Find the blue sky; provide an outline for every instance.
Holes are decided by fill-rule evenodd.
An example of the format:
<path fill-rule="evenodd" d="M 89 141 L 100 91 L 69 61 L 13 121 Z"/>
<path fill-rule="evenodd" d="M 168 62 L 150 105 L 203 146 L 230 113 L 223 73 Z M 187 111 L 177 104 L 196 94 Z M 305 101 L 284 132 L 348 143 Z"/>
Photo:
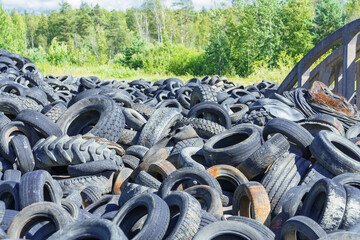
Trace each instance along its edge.
<path fill-rule="evenodd" d="M 15 9 L 19 11 L 25 11 L 23 10 L 31 11 L 40 12 L 48 10 L 58 9 L 60 0 L 0 0 L 0 1 L 5 9 L 10 10 Z M 85 0 L 88 4 L 93 5 L 99 4 L 103 8 L 110 10 L 116 9 L 117 10 L 124 10 L 133 7 L 140 6 L 143 0 Z M 193 0 L 193 3 L 196 10 L 200 10 L 204 7 L 208 9 L 217 5 L 219 5 L 219 2 L 232 2 L 228 0 L 223 0 L 219 1 L 215 0 Z M 67 0 L 67 2 L 71 4 L 73 8 L 78 8 L 83 0 Z M 175 0 L 161 0 L 166 6 L 170 7 Z"/>

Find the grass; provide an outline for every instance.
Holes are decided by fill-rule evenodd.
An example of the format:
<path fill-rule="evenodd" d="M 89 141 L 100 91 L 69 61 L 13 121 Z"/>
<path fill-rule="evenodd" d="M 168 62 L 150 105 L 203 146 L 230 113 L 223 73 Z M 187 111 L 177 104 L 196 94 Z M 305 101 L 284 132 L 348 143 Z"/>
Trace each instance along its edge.
<path fill-rule="evenodd" d="M 142 78 L 146 80 L 154 81 L 171 77 L 176 77 L 185 81 L 193 77 L 197 77 L 201 78 L 203 76 L 193 76 L 189 75 L 177 76 L 170 74 L 158 73 L 150 74 L 140 69 L 136 70 L 127 68 L 117 65 L 112 64 L 106 65 L 78 66 L 71 65 L 57 66 L 47 63 L 35 63 L 45 75 L 50 74 L 57 76 L 69 74 L 76 77 L 89 76 L 96 76 L 102 79 L 125 80 L 129 81 Z M 228 80 L 236 83 L 240 83 L 243 85 L 249 85 L 257 82 L 261 82 L 263 79 L 267 79 L 276 83 L 280 84 L 293 67 L 291 66 L 280 66 L 280 68 L 274 69 L 269 69 L 265 67 L 260 67 L 256 69 L 254 73 L 246 77 L 236 76 L 227 76 Z"/>

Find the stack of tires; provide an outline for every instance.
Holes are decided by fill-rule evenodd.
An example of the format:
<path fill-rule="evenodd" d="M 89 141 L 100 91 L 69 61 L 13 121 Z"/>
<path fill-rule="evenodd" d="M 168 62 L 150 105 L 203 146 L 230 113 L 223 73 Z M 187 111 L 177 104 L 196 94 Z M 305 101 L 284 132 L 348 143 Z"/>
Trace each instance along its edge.
<path fill-rule="evenodd" d="M 101 80 L 97 77 L 45 76 L 29 59 L 0 49 L 0 239 L 253 239 L 360 239 L 360 124 L 343 120 L 327 114 L 316 112 L 304 99 L 304 91 L 295 90 L 281 95 L 276 93 L 277 85 L 267 80 L 245 87 L 218 76 L 190 79 L 186 83 L 176 78 L 150 82 L 142 79 L 129 82 L 123 81 Z"/>

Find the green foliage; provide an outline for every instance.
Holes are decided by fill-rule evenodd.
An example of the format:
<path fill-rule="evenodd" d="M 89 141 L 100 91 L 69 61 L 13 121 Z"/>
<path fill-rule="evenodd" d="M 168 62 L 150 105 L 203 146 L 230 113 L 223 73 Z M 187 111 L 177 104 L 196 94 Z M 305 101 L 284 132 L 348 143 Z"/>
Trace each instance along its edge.
<path fill-rule="evenodd" d="M 206 49 L 206 56 L 208 60 L 210 71 L 220 75 L 224 73 L 229 73 L 231 68 L 230 55 L 230 43 L 228 35 L 226 31 L 228 30 L 220 8 L 213 11 L 212 19 L 213 23 L 212 34 L 211 32 L 210 42 Z"/>
<path fill-rule="evenodd" d="M 143 66 L 142 62 L 138 60 L 139 55 L 144 52 L 145 46 L 145 42 L 146 41 L 142 40 L 139 36 L 132 40 L 132 41 L 130 46 L 125 46 L 123 50 L 124 58 L 122 61 L 124 64 L 136 69 L 136 68 L 140 68 Z"/>
<path fill-rule="evenodd" d="M 345 9 L 346 23 L 348 23 L 357 19 L 360 18 L 360 0 L 350 0 L 346 1 Z"/>
<path fill-rule="evenodd" d="M 283 26 L 282 30 L 283 34 L 283 46 L 286 51 L 290 56 L 294 56 L 298 54 L 305 55 L 313 46 L 313 37 L 308 29 L 311 27 L 311 23 L 314 12 L 313 7 L 312 9 L 313 0 L 288 0 L 286 4 L 283 7 Z"/>
<path fill-rule="evenodd" d="M 47 62 L 47 59 L 45 57 L 46 54 L 45 53 L 44 48 L 43 50 L 40 46 L 39 48 L 32 48 L 27 51 L 25 55 L 26 55 L 26 57 L 37 63 L 43 63 Z"/>
<path fill-rule="evenodd" d="M 341 4 L 339 0 L 318 0 L 316 3 L 314 22 L 314 25 L 312 29 L 312 32 L 314 36 L 314 43 L 316 44 L 333 32 L 344 25 L 345 17 L 343 9 Z"/>
<path fill-rule="evenodd" d="M 55 70 L 61 68 L 88 70 L 101 75 L 106 75 L 116 78 L 126 77 L 132 74 L 150 74 L 158 76 L 173 75 L 188 75 L 197 76 L 214 74 L 236 76 L 258 79 L 262 73 L 264 78 L 270 78 L 264 74 L 272 75 L 272 79 L 284 76 L 289 69 L 318 42 L 346 23 L 360 17 L 360 0 L 347 0 L 345 5 L 336 0 L 234 0 L 229 8 L 225 5 L 209 10 L 195 11 L 191 0 L 176 0 L 171 7 L 167 8 L 162 0 L 145 0 L 141 7 L 128 9 L 124 11 L 102 9 L 99 5 L 91 6 L 83 1 L 79 9 L 72 9 L 70 4 L 63 0 L 59 5 L 59 9 L 41 14 L 26 13 L 22 15 L 15 12 L 7 12 L 0 5 L 0 48 L 24 54 L 48 69 L 50 64 L 55 65 Z"/>
<path fill-rule="evenodd" d="M 68 46 L 64 43 L 59 43 L 55 37 L 52 41 L 47 53 L 47 60 L 53 64 L 56 65 L 60 65 L 69 64 L 71 61 L 69 53 Z"/>
<path fill-rule="evenodd" d="M 13 38 L 11 34 L 10 34 L 14 28 L 13 23 L 10 16 L 8 14 L 2 7 L 0 4 L 0 48 L 7 49 L 10 51 L 12 51 L 17 50 L 12 43 Z"/>

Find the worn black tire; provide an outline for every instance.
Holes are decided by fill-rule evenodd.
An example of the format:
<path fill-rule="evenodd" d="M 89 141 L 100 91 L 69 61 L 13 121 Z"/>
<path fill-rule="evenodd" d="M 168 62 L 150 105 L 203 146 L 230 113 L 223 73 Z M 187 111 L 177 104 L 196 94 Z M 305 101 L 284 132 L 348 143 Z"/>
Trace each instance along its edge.
<path fill-rule="evenodd" d="M 119 209 L 120 208 L 118 204 L 120 196 L 118 195 L 103 195 L 100 199 L 91 204 L 85 208 L 85 212 L 86 211 L 91 214 L 95 217 L 100 217 L 109 212 L 116 211 L 116 213 Z"/>
<path fill-rule="evenodd" d="M 205 170 L 206 162 L 203 153 L 202 148 L 198 147 L 187 147 L 182 149 L 178 157 L 175 157 L 175 159 L 171 159 L 171 156 L 169 156 L 168 161 L 170 161 L 176 168 L 191 167 L 195 167 L 201 170 Z"/>
<path fill-rule="evenodd" d="M 87 186 L 87 187 L 83 189 L 80 193 L 81 196 L 83 200 L 84 206 L 86 206 L 86 207 L 91 204 L 97 201 L 101 198 L 102 194 L 102 190 L 99 188 L 95 186 Z"/>
<path fill-rule="evenodd" d="M 41 136 L 46 138 L 47 137 L 51 135 L 60 136 L 62 135 L 62 132 L 58 125 L 53 122 L 47 117 L 41 113 L 37 111 L 30 109 L 25 109 L 20 112 L 16 117 L 15 121 L 21 121 L 27 124 L 32 127 L 36 130 L 40 132 Z"/>
<path fill-rule="evenodd" d="M 198 230 L 198 231 L 202 229 L 204 227 L 210 224 L 219 221 L 214 217 L 216 216 L 214 216 L 208 212 L 204 210 L 201 210 L 201 219 L 200 224 Z"/>
<path fill-rule="evenodd" d="M 151 175 L 145 171 L 140 171 L 136 178 L 135 183 L 143 186 L 152 188 L 157 190 L 160 188 L 161 182 Z"/>
<path fill-rule="evenodd" d="M 31 148 L 30 143 L 27 137 L 23 135 L 18 135 L 11 138 L 10 142 L 16 156 L 15 162 L 16 162 L 19 167 L 20 171 L 24 173 L 33 171 L 35 167 L 35 162 L 33 153 Z"/>
<path fill-rule="evenodd" d="M 61 203 L 62 208 L 66 210 L 71 216 L 74 220 L 83 220 L 85 218 L 81 211 L 79 206 L 75 203 L 71 201 L 64 199 L 63 200 L 62 198 Z"/>
<path fill-rule="evenodd" d="M 198 85 L 194 87 L 191 94 L 190 104 L 190 108 L 201 102 L 206 102 L 204 101 L 213 102 L 217 102 L 216 94 L 211 88 L 209 85 Z"/>
<path fill-rule="evenodd" d="M 325 169 L 317 162 L 315 162 L 308 171 L 301 183 L 301 185 L 307 185 L 308 187 L 312 187 L 317 181 L 323 178 L 331 178 L 334 176 Z"/>
<path fill-rule="evenodd" d="M 289 120 L 280 118 L 276 118 L 269 121 L 264 128 L 263 133 L 263 135 L 264 139 L 268 139 L 267 138 L 270 134 L 279 133 L 283 134 L 285 136 L 298 147 L 299 147 L 305 158 L 307 159 L 311 156 L 310 149 L 309 149 L 311 142 L 312 144 L 313 137 L 306 129 L 295 123 Z"/>
<path fill-rule="evenodd" d="M 258 131 L 255 127 L 247 126 L 239 126 L 226 131 L 216 135 L 211 138 L 204 144 L 203 151 L 207 165 L 212 166 L 218 164 L 227 164 L 233 166 L 237 166 L 247 159 L 249 157 L 261 146 L 261 137 Z"/>
<path fill-rule="evenodd" d="M 226 219 L 226 220 L 231 221 L 235 221 L 240 222 L 246 224 L 255 229 L 264 236 L 265 239 L 273 239 L 275 238 L 275 234 L 267 227 L 263 224 L 262 224 L 255 220 L 250 218 L 239 216 L 231 216 Z"/>
<path fill-rule="evenodd" d="M 79 191 L 73 190 L 69 191 L 64 191 L 63 193 L 62 200 L 65 200 L 73 203 L 80 208 L 83 208 L 83 205 L 82 198 Z"/>
<path fill-rule="evenodd" d="M 13 122 L 9 123 L 2 128 L 0 132 L 0 152 L 2 156 L 3 157 L 11 163 L 15 163 L 16 155 L 13 149 L 11 148 L 10 143 L 10 135 L 11 135 L 15 132 L 20 132 L 25 135 L 28 139 L 30 143 L 31 147 L 33 147 L 38 140 L 39 138 L 37 134 L 34 129 L 22 122 L 16 121 L 11 121 Z"/>
<path fill-rule="evenodd" d="M 25 208 L 25 207 L 37 202 L 41 202 L 46 201 L 53 202 L 59 205 L 62 195 L 61 190 L 58 184 L 47 171 L 41 170 L 36 170 L 38 171 L 29 172 L 23 175 L 19 186 L 20 206 L 21 209 Z"/>
<path fill-rule="evenodd" d="M 261 181 L 265 188 L 266 187 L 269 185 L 273 185 L 277 180 L 283 173 L 286 169 L 292 159 L 290 155 L 291 154 L 286 153 L 276 160 L 269 168 Z M 290 169 L 287 170 L 290 171 Z"/>
<path fill-rule="evenodd" d="M 56 123 L 60 126 L 61 130 L 68 135 L 73 136 L 83 132 L 84 128 L 92 124 L 96 125 L 89 131 L 85 133 L 92 134 L 95 136 L 102 137 L 115 142 L 120 138 L 125 126 L 125 119 L 120 107 L 110 98 L 102 95 L 98 95 L 82 99 L 74 104 L 63 113 Z"/>
<path fill-rule="evenodd" d="M 8 229 L 7 234 L 9 238 L 15 238 L 13 239 L 23 238 L 33 225 L 34 226 L 40 220 L 41 222 L 44 217 L 54 223 L 56 229 L 55 231 L 63 228 L 67 225 L 72 223 L 73 221 L 69 213 L 58 204 L 46 202 L 38 202 L 28 206 L 16 215 L 10 224 Z M 45 236 L 46 238 L 49 236 Z"/>
<path fill-rule="evenodd" d="M 86 176 L 77 177 L 65 179 L 57 180 L 60 186 L 63 191 L 67 191 L 76 190 L 80 192 L 81 191 L 88 186 L 95 186 L 99 187 L 102 191 L 103 193 L 107 193 L 111 192 L 112 188 L 112 184 L 114 176 L 114 172 L 110 171 L 111 172 L 106 172 L 98 174 Z"/>
<path fill-rule="evenodd" d="M 6 209 L 15 210 L 19 211 L 20 209 L 19 189 L 19 183 L 14 181 L 5 181 L 0 184 L 0 200 Z M 3 215 L 3 211 L 0 210 L 0 211 Z M 1 208 L 2 210 L 2 205 Z"/>
<path fill-rule="evenodd" d="M 20 96 L 10 93 L 0 92 L 0 100 L 1 106 L 0 111 L 6 113 L 4 114 L 9 114 L 15 116 L 22 110 L 25 109 L 32 109 L 40 112 L 42 107 L 33 100 L 32 99 Z M 10 103 L 10 109 L 9 107 L 8 103 L 9 105 Z"/>
<path fill-rule="evenodd" d="M 358 123 L 354 125 L 349 128 L 346 132 L 346 138 L 349 138 L 347 139 L 358 137 L 360 134 L 360 123 Z"/>
<path fill-rule="evenodd" d="M 155 189 L 137 184 L 133 183 L 128 183 L 127 181 L 127 183 L 121 192 L 119 203 L 120 206 L 124 205 L 130 199 L 138 195 L 145 193 L 152 193 L 156 192 L 156 189 Z"/>
<path fill-rule="evenodd" d="M 287 220 L 283 225 L 281 232 L 281 238 L 284 239 L 291 239 L 295 238 L 296 240 L 296 235 L 297 233 L 301 233 L 307 239 L 312 240 L 316 240 L 327 235 L 327 233 L 313 220 L 307 217 L 303 216 L 296 216 Z"/>
<path fill-rule="evenodd" d="M 352 186 L 345 185 L 346 195 L 346 206 L 342 222 L 339 228 L 342 229 L 348 230 L 360 221 L 360 217 L 359 214 L 357 214 L 360 210 L 360 189 L 357 188 Z"/>
<path fill-rule="evenodd" d="M 36 166 L 41 167 L 46 167 L 65 166 L 79 164 L 94 161 L 100 160 L 107 159 L 114 161 L 121 168 L 123 164 L 120 156 L 117 155 L 115 150 L 109 148 L 107 144 L 101 144 L 92 139 L 89 140 L 84 137 L 84 139 L 80 134 L 74 137 L 70 137 L 66 135 L 59 136 L 61 137 L 51 136 L 47 138 L 39 140 L 33 148 L 33 152 L 35 157 Z"/>
<path fill-rule="evenodd" d="M 121 228 L 126 236 L 130 238 L 142 240 L 149 239 L 159 240 L 163 238 L 166 232 L 167 227 L 169 223 L 170 217 L 170 212 L 166 202 L 154 194 L 149 193 L 145 193 L 137 196 L 129 200 L 123 205 L 115 216 L 113 222 Z M 146 220 L 141 229 L 138 233 L 131 232 L 136 222 L 140 219 L 146 215 L 147 214 Z"/>
<path fill-rule="evenodd" d="M 176 110 L 172 108 L 162 108 L 156 110 L 145 125 L 142 130 L 137 143 L 139 145 L 145 146 L 149 148 L 156 144 L 160 140 L 164 137 L 170 132 L 170 128 L 175 125 L 178 120 L 182 118 L 182 115 Z"/>
<path fill-rule="evenodd" d="M 334 180 L 345 186 L 348 185 L 358 188 L 360 188 L 360 175 L 357 173 L 345 173 L 336 176 L 332 178 Z"/>
<path fill-rule="evenodd" d="M 275 195 L 271 198 L 272 193 L 270 191 L 269 195 L 271 199 L 271 204 L 274 204 L 274 208 L 272 212 L 274 216 L 275 215 L 279 214 L 282 210 L 282 199 L 287 191 L 293 187 L 298 185 L 305 174 L 311 163 L 305 159 L 301 158 L 297 159 L 295 157 L 295 163 L 290 171 L 288 176 L 285 176 L 285 180 L 283 181 L 281 186 L 277 189 Z"/>
<path fill-rule="evenodd" d="M 140 137 L 141 132 L 139 132 L 127 129 L 124 129 L 121 136 L 120 137 L 117 141 L 117 143 L 121 144 L 130 145 L 135 145 L 138 141 L 139 135 Z"/>
<path fill-rule="evenodd" d="M 5 171 L 3 175 L 3 180 L 6 181 L 14 181 L 19 183 L 21 179 L 21 172 L 18 170 L 13 169 L 9 169 Z"/>
<path fill-rule="evenodd" d="M 242 119 L 245 114 L 249 111 L 249 107 L 245 104 L 233 104 L 229 106 L 230 110 L 234 113 L 230 114 L 231 123 L 232 122 L 234 124 L 240 120 L 241 119 Z"/>
<path fill-rule="evenodd" d="M 174 147 L 172 151 L 171 150 L 171 155 L 177 154 L 181 154 L 180 153 L 184 148 L 189 147 L 197 147 L 202 148 L 204 144 L 203 140 L 200 138 L 190 138 L 188 139 L 187 139 L 177 142 Z"/>
<path fill-rule="evenodd" d="M 197 104 L 191 108 L 187 116 L 189 118 L 200 118 L 201 115 L 203 115 L 205 119 L 210 120 L 214 120 L 221 125 L 227 129 L 231 128 L 231 121 L 230 117 L 228 113 L 220 104 L 213 102 L 203 102 L 198 104 Z M 209 116 L 212 118 L 207 118 L 207 116 Z"/>
<path fill-rule="evenodd" d="M 147 105 L 139 103 L 135 103 L 132 105 L 132 109 L 133 109 L 141 114 L 148 120 L 155 111 L 156 109 L 153 108 Z"/>
<path fill-rule="evenodd" d="M 31 72 L 27 72 L 22 76 L 26 79 L 25 80 L 29 81 L 29 85 L 32 86 L 36 86 L 41 90 L 47 95 L 47 99 L 51 102 L 58 100 L 59 100 L 59 97 L 52 87 L 37 75 Z"/>
<path fill-rule="evenodd" d="M 149 149 L 149 148 L 139 145 L 133 145 L 131 146 L 126 149 L 126 153 L 127 155 L 131 155 L 136 157 L 140 159 L 141 161 L 145 155 Z"/>
<path fill-rule="evenodd" d="M 70 177 L 74 177 L 92 175 L 105 172 L 108 171 L 113 171 L 115 172 L 119 170 L 119 168 L 113 160 L 103 159 L 105 160 L 99 160 L 76 165 L 69 165 L 67 168 L 68 173 Z"/>
<path fill-rule="evenodd" d="M 305 200 L 302 208 L 301 215 L 307 216 L 319 223 L 320 226 L 326 231 L 337 230 L 341 223 L 342 219 L 344 215 L 346 204 L 346 192 L 344 187 L 339 183 L 330 179 L 324 178 L 315 183 L 309 192 Z"/>
<path fill-rule="evenodd" d="M 10 224 L 14 218 L 19 212 L 20 211 L 12 210 L 5 209 L 5 210 L 2 221 L 1 221 L 0 226 L 4 231 L 8 231 L 7 230 Z"/>
<path fill-rule="evenodd" d="M 5 170 L 10 169 L 17 169 L 17 164 L 15 163 L 11 163 L 5 159 L 1 157 L 0 158 L 0 167 L 1 173 L 5 171 Z M 0 178 L 1 180 L 2 174 L 1 174 L 0 174 L 1 175 Z"/>
<path fill-rule="evenodd" d="M 51 119 L 54 123 L 63 115 L 67 108 L 66 107 L 63 103 L 60 102 L 58 103 L 52 107 L 47 111 L 43 114 L 46 116 Z"/>
<path fill-rule="evenodd" d="M 164 238 L 169 240 L 174 239 L 186 239 L 191 240 L 196 233 L 199 227 L 201 219 L 201 212 L 200 214 L 201 207 L 199 202 L 189 194 L 185 192 L 177 191 L 169 195 L 164 199 L 168 206 L 170 210 L 170 219 L 169 226 L 165 235 Z"/>
<path fill-rule="evenodd" d="M 220 194 L 214 189 L 209 186 L 203 185 L 195 185 L 184 190 L 184 192 L 185 192 L 191 195 L 199 201 L 203 210 L 204 210 L 213 216 L 218 220 L 220 220 L 223 214 L 223 210 L 221 198 Z"/>
<path fill-rule="evenodd" d="M 255 110 L 251 110 L 246 113 L 243 117 L 243 118 L 238 121 L 237 124 L 242 124 L 247 123 L 254 124 L 260 126 L 265 126 L 269 121 L 273 119 L 273 118 L 269 113 L 268 111 L 262 108 L 261 109 Z M 249 96 L 251 96 L 250 94 Z"/>
<path fill-rule="evenodd" d="M 6 116 L 5 115 L 3 112 L 0 112 L 0 130 L 6 125 L 12 121 Z"/>
<path fill-rule="evenodd" d="M 348 230 L 348 231 L 353 232 L 360 233 L 360 222 L 357 223 Z"/>
<path fill-rule="evenodd" d="M 128 238 L 124 234 L 120 228 L 113 223 L 108 220 L 104 219 L 85 219 L 87 220 L 80 221 L 74 224 L 69 225 L 55 233 L 48 238 L 50 240 L 74 240 L 79 239 L 90 238 L 108 240 L 125 240 Z"/>
<path fill-rule="evenodd" d="M 288 215 L 289 218 L 293 217 L 293 216 L 297 215 L 298 212 L 300 212 L 303 204 L 303 202 L 307 195 L 310 189 L 310 187 L 302 185 L 298 186 L 296 186 L 291 188 L 285 193 L 283 198 L 282 199 L 280 204 L 282 204 L 282 212 Z"/>
<path fill-rule="evenodd" d="M 193 239 L 196 240 L 202 240 L 215 239 L 215 237 L 219 239 L 227 239 L 231 238 L 236 239 L 241 239 L 241 238 L 245 239 L 258 240 L 260 239 L 265 240 L 264 236 L 255 229 L 243 223 L 235 221 L 220 221 L 208 225 L 203 228 L 199 231 L 197 233 Z"/>
<path fill-rule="evenodd" d="M 236 167 L 243 172 L 249 179 L 251 179 L 265 172 L 266 169 L 277 159 L 288 151 L 290 147 L 290 144 L 282 134 L 275 134 L 260 147 L 252 154 L 245 160 Z"/>
<path fill-rule="evenodd" d="M 292 187 L 297 185 L 300 181 L 303 175 L 305 175 L 306 171 L 310 164 L 307 160 L 293 154 L 285 154 L 277 160 L 270 168 L 267 172 L 262 180 L 263 185 L 268 193 L 271 205 L 273 215 L 278 214 L 281 210 L 282 205 L 281 200 L 285 192 Z"/>
<path fill-rule="evenodd" d="M 178 122 L 182 125 L 189 125 L 193 127 L 197 133 L 201 138 L 208 139 L 215 135 L 216 135 L 225 131 L 226 131 L 226 128 L 217 123 L 205 119 L 191 118 L 183 118 Z"/>
<path fill-rule="evenodd" d="M 219 183 L 218 182 L 212 175 L 205 171 L 202 171 L 197 168 L 190 167 L 186 167 L 177 170 L 171 173 L 162 183 L 158 191 L 158 195 L 162 198 L 164 198 L 168 195 L 170 194 L 174 187 L 178 185 L 182 182 L 189 180 L 195 180 L 201 185 L 208 185 L 216 190 L 220 193 L 221 193 L 221 188 Z"/>
<path fill-rule="evenodd" d="M 340 232 L 336 232 L 330 233 L 327 235 L 321 238 L 318 239 L 320 240 L 356 240 L 360 239 L 360 233 L 352 232 L 338 231 Z"/>
<path fill-rule="evenodd" d="M 122 158 L 123 162 L 125 167 L 132 168 L 130 169 L 134 170 L 138 167 L 140 163 L 140 159 L 134 156 L 130 155 L 124 155 Z"/>
<path fill-rule="evenodd" d="M 24 92 L 24 95 L 29 98 L 37 102 L 39 105 L 44 106 L 48 104 L 47 94 L 38 87 L 33 87 L 31 88 L 26 88 Z"/>
<path fill-rule="evenodd" d="M 125 108 L 123 111 L 124 116 L 125 118 L 125 122 L 128 127 L 131 128 L 135 129 L 137 131 L 141 131 L 142 127 L 146 124 L 147 121 L 141 114 L 134 110 L 129 108 Z"/>
<path fill-rule="evenodd" d="M 356 173 L 360 172 L 360 151 L 359 147 L 344 137 L 329 131 L 321 131 L 315 138 L 311 144 L 310 149 L 313 155 L 318 162 L 327 170 L 335 175 L 338 175 L 343 173 L 350 172 Z M 321 149 L 321 151 L 318 150 Z"/>
<path fill-rule="evenodd" d="M 2 201 L 0 201 L 0 229 L 2 225 L 3 224 L 1 224 L 3 220 L 5 215 L 6 207 L 5 203 Z"/>

